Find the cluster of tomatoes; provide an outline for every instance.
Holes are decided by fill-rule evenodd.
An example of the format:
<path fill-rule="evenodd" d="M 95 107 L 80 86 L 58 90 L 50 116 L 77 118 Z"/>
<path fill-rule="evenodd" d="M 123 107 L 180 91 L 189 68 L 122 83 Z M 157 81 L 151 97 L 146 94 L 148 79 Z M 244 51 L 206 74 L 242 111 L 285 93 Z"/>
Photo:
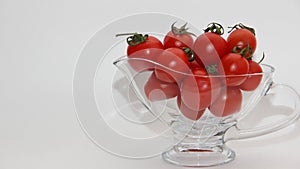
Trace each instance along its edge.
<path fill-rule="evenodd" d="M 177 97 L 177 101 L 178 107 L 184 116 L 192 120 L 198 120 L 207 108 L 214 115 L 220 117 L 228 116 L 240 111 L 242 102 L 242 91 L 252 91 L 256 89 L 260 83 L 262 78 L 262 69 L 259 64 L 251 59 L 256 48 L 256 39 L 254 29 L 241 24 L 234 25 L 231 30 L 226 40 L 222 36 L 224 29 L 220 24 L 211 22 L 201 35 L 197 36 L 187 31 L 186 24 L 178 28 L 172 25 L 171 30 L 164 37 L 163 42 L 153 36 L 134 33 L 127 38 L 128 47 L 127 52 L 128 58 L 132 58 L 129 62 L 132 68 L 138 72 L 147 71 L 152 71 L 152 75 L 149 78 L 144 87 L 144 91 L 149 100 L 155 101 Z"/>

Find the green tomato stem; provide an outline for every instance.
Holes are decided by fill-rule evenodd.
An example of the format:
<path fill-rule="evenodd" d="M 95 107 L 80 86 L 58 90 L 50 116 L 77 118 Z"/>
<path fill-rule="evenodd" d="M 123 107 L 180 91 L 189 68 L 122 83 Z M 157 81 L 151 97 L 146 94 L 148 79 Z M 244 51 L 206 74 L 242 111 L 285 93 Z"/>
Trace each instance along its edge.
<path fill-rule="evenodd" d="M 254 28 L 247 26 L 243 25 L 245 24 L 240 23 L 238 24 L 237 24 L 231 27 L 227 27 L 231 29 L 227 32 L 230 33 L 234 30 L 237 29 L 246 29 L 253 33 L 255 37 L 255 34 L 256 36 L 255 29 Z"/>
<path fill-rule="evenodd" d="M 243 48 L 238 47 L 240 46 L 235 46 L 232 51 L 233 53 L 237 53 L 244 57 L 248 60 L 252 60 L 253 55 L 253 51 L 250 45 L 248 43 L 247 47 Z M 250 55 L 246 57 L 246 56 L 249 52 L 250 54 Z"/>
<path fill-rule="evenodd" d="M 194 52 L 189 48 L 183 47 L 182 49 L 188 58 L 189 63 L 190 62 L 194 61 L 195 57 L 194 56 Z"/>
<path fill-rule="evenodd" d="M 126 36 L 130 35 L 132 36 L 127 37 L 126 42 L 127 40 L 128 45 L 133 46 L 139 45 L 140 44 L 146 41 L 148 37 L 148 36 L 146 33 L 145 35 L 137 33 L 124 33 L 120 34 L 116 34 L 116 37 L 122 36 Z"/>
<path fill-rule="evenodd" d="M 217 75 L 218 73 L 217 69 L 217 65 L 215 64 L 211 65 L 209 65 L 205 66 L 205 68 L 208 74 L 213 75 Z"/>
<path fill-rule="evenodd" d="M 122 33 L 114 35 L 117 37 L 121 36 L 125 36 L 139 34 L 137 33 Z"/>
<path fill-rule="evenodd" d="M 213 22 L 209 24 L 208 24 L 206 29 L 204 29 L 204 32 L 211 32 L 215 33 L 219 35 L 223 35 L 224 33 L 224 29 L 222 25 L 218 23 L 214 22 Z"/>
<path fill-rule="evenodd" d="M 187 24 L 187 22 L 179 28 L 175 27 L 175 23 L 177 22 L 174 22 L 171 26 L 171 30 L 173 34 L 178 35 L 190 34 L 191 35 L 195 37 L 197 36 L 193 33 L 188 31 L 189 28 L 186 28 Z"/>

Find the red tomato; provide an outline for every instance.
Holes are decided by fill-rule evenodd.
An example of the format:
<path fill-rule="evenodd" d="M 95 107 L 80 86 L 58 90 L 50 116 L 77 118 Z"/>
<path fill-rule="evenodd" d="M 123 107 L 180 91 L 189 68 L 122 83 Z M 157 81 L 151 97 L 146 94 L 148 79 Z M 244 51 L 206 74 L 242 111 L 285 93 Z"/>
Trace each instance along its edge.
<path fill-rule="evenodd" d="M 190 34 L 175 34 L 171 31 L 169 32 L 168 32 L 164 39 L 163 43 L 165 48 L 169 48 L 176 47 L 181 49 L 185 47 L 188 48 L 192 48 L 193 43 L 193 39 Z"/>
<path fill-rule="evenodd" d="M 239 88 L 237 87 L 230 87 L 226 88 L 226 91 L 223 90 L 220 95 L 209 108 L 210 112 L 216 116 L 218 117 L 222 117 L 231 115 L 240 111 L 242 102 L 242 94 Z"/>
<path fill-rule="evenodd" d="M 189 62 L 189 66 L 191 70 L 192 69 L 204 68 L 204 65 L 200 65 L 197 61 L 193 60 L 195 61 Z"/>
<path fill-rule="evenodd" d="M 248 44 L 251 47 L 252 53 L 249 51 L 243 56 L 248 57 L 250 56 L 255 52 L 256 48 L 256 38 L 254 34 L 250 31 L 246 29 L 237 29 L 230 33 L 227 39 L 228 47 L 228 51 L 232 52 L 235 47 L 236 47 L 240 48 L 235 52 L 240 52 L 242 49 L 247 48 Z"/>
<path fill-rule="evenodd" d="M 129 37 L 131 40 L 127 49 L 127 54 L 128 58 L 132 58 L 145 59 L 153 61 L 156 61 L 156 59 L 163 50 L 163 44 L 158 39 L 153 36 L 143 36 L 140 34 L 134 34 L 133 36 Z M 129 60 L 129 62 L 133 69 L 134 69 L 139 72 L 147 70 L 151 70 L 155 67 L 152 63 L 142 60 L 137 60 L 131 59 L 133 60 Z M 135 40 L 135 36 L 139 36 L 137 40 Z"/>
<path fill-rule="evenodd" d="M 199 110 L 193 110 L 188 108 L 181 100 L 180 94 L 177 98 L 177 104 L 179 109 L 183 115 L 187 118 L 191 120 L 195 120 L 195 121 L 201 118 L 201 117 L 205 111 L 205 109 L 201 110 L 197 111 Z"/>
<path fill-rule="evenodd" d="M 179 89 L 176 83 L 169 83 L 163 82 L 157 79 L 154 73 L 152 73 L 152 74 L 149 78 L 144 87 L 144 91 L 145 93 L 147 98 L 151 101 L 157 101 L 172 98 L 178 95 L 179 91 Z"/>
<path fill-rule="evenodd" d="M 262 74 L 259 73 L 262 73 L 262 69 L 260 65 L 254 61 L 250 60 L 248 60 L 249 64 L 249 72 L 247 72 L 251 75 L 247 76 L 247 77 L 246 81 L 242 83 L 239 87 L 240 87 L 240 89 L 247 91 L 252 91 L 256 89 L 260 83 L 262 79 Z M 257 73 L 259 74 L 256 74 Z"/>
<path fill-rule="evenodd" d="M 230 53 L 226 55 L 221 59 L 221 62 L 218 67 L 218 72 L 221 74 L 225 74 L 226 76 L 226 85 L 229 86 L 237 86 L 242 84 L 247 78 L 246 74 L 249 72 L 249 65 L 248 61 L 244 57 L 239 54 L 234 53 Z"/>
<path fill-rule="evenodd" d="M 157 59 L 157 63 L 158 63 L 164 66 L 165 67 L 159 66 L 155 66 L 155 73 L 157 78 L 162 81 L 171 83 L 178 82 L 178 83 L 183 79 L 185 75 L 182 73 L 184 73 L 188 72 L 189 68 L 189 63 L 188 58 L 184 51 L 182 49 L 176 48 L 169 48 L 167 49 L 166 49 L 159 55 Z"/>
<path fill-rule="evenodd" d="M 193 42 L 192 33 L 188 32 L 188 28 L 186 28 L 187 23 L 180 27 L 181 28 L 174 27 L 175 23 L 173 23 L 171 27 L 171 31 L 168 32 L 164 39 L 164 46 L 165 48 L 169 48 L 176 47 L 181 49 L 185 47 L 186 48 L 192 48 Z"/>
<path fill-rule="evenodd" d="M 201 65 L 210 65 L 219 63 L 221 57 L 222 58 L 226 53 L 227 55 L 227 42 L 219 35 L 215 33 L 211 32 L 206 32 L 208 33 L 201 34 L 196 40 L 193 47 L 194 52 L 196 61 Z"/>
<path fill-rule="evenodd" d="M 217 78 L 209 76 L 206 71 L 205 69 L 201 68 L 197 69 L 193 69 L 192 71 L 192 75 L 187 76 L 183 81 L 180 87 L 181 95 L 182 102 L 190 109 L 195 110 L 202 110 L 208 107 L 218 96 L 221 89 L 221 85 L 219 80 Z"/>

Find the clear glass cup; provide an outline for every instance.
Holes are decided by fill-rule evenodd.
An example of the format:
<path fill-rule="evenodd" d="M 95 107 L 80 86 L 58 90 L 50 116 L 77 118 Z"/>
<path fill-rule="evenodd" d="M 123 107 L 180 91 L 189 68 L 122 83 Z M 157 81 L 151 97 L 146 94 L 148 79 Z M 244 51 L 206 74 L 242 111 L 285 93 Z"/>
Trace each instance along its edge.
<path fill-rule="evenodd" d="M 210 111 L 214 108 L 206 108 L 199 120 L 195 117 L 187 118 L 178 107 L 178 101 L 177 97 L 152 101 L 145 95 L 144 88 L 148 79 L 151 75 L 153 71 L 138 69 L 133 65 L 150 65 L 154 68 L 159 69 L 174 75 L 174 77 L 181 76 L 184 78 L 193 77 L 195 76 L 189 72 L 178 72 L 170 69 L 156 62 L 140 58 L 130 58 L 123 56 L 115 61 L 114 65 L 126 76 L 130 83 L 130 87 L 140 102 L 147 110 L 172 128 L 173 138 L 173 144 L 169 149 L 162 153 L 162 158 L 166 161 L 176 165 L 193 167 L 198 166 L 212 166 L 227 163 L 235 159 L 235 152 L 226 146 L 227 141 L 256 137 L 274 132 L 291 124 L 299 118 L 300 106 L 299 94 L 291 87 L 287 85 L 274 83 L 273 78 L 275 68 L 266 64 L 261 64 L 263 71 L 262 73 L 235 75 L 228 76 L 224 75 L 212 75 L 200 77 L 201 78 L 209 78 L 212 86 L 218 81 L 218 84 L 214 88 L 215 90 L 211 92 L 210 106 L 222 95 L 222 92 L 227 92 L 226 79 L 231 78 L 261 77 L 261 82 L 255 90 L 251 91 L 244 91 L 240 90 L 242 99 L 240 110 L 228 115 L 217 114 Z M 288 102 L 292 104 L 293 110 L 289 115 L 274 122 L 266 124 L 262 126 L 243 129 L 239 127 L 239 122 L 253 110 L 261 99 L 271 93 L 281 93 L 289 98 Z M 180 93 L 184 92 L 182 88 L 182 81 L 175 81 L 179 87 Z M 225 103 L 217 105 L 219 110 L 227 109 Z M 157 91 L 153 93 L 153 97 L 159 95 L 163 97 L 163 92 Z M 201 98 L 194 97 L 193 99 L 197 102 L 201 103 Z M 195 81 L 192 85 L 197 86 Z M 191 112 L 196 116 L 198 113 Z M 168 114 L 167 118 L 164 114 Z"/>
<path fill-rule="evenodd" d="M 116 33 L 137 32 L 156 36 L 162 41 L 167 32 L 170 31 L 170 25 L 176 21 L 176 26 L 184 25 L 189 20 L 162 13 L 140 13 L 115 20 L 100 29 L 87 41 L 78 58 L 73 78 L 73 97 L 75 109 L 80 126 L 89 139 L 98 147 L 107 152 L 120 157 L 139 159 L 152 157 L 163 154 L 163 159 L 174 164 L 185 166 L 208 166 L 221 164 L 234 160 L 235 153 L 225 145 L 228 141 L 258 136 L 276 131 L 292 123 L 298 118 L 299 106 L 299 96 L 290 86 L 274 83 L 272 79 L 274 68 L 263 64 L 264 72 L 253 76 L 263 76 L 262 84 L 253 92 L 242 92 L 242 105 L 240 111 L 230 116 L 222 117 L 216 117 L 207 109 L 199 120 L 195 121 L 187 119 L 178 108 L 176 97 L 159 101 L 149 101 L 144 92 L 144 85 L 152 72 L 146 71 L 139 73 L 132 69 L 129 62 L 148 63 L 155 66 L 161 66 L 150 61 L 129 59 L 125 56 L 118 58 L 124 54 L 127 47 L 126 37 L 115 37 Z M 268 105 L 270 109 L 262 110 L 260 106 L 261 101 L 266 104 L 276 96 L 280 96 L 279 105 L 286 105 L 290 108 L 287 116 L 274 123 L 258 126 L 254 124 L 247 128 L 243 127 L 244 121 L 256 115 L 258 119 L 263 119 L 259 115 L 269 116 L 282 110 Z M 199 35 L 203 33 L 202 29 L 205 24 L 200 23 L 197 27 L 189 23 L 189 31 Z M 175 72 L 189 78 L 189 72 Z M 220 81 L 224 81 L 225 76 L 215 76 Z M 171 140 L 172 143 L 164 140 Z"/>

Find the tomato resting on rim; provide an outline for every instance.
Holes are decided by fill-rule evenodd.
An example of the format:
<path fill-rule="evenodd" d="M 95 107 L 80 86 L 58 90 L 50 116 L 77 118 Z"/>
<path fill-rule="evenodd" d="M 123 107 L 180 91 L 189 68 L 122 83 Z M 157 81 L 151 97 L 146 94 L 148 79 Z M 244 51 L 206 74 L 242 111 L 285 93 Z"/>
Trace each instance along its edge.
<path fill-rule="evenodd" d="M 224 55 L 228 53 L 227 48 L 227 43 L 225 39 L 221 36 L 224 32 L 222 25 L 221 25 L 217 23 L 210 23 L 204 33 L 197 37 L 193 46 L 193 48 L 195 56 L 195 60 L 201 65 L 205 65 L 205 66 L 214 64 L 218 64 L 220 60 Z"/>
<path fill-rule="evenodd" d="M 162 65 L 163 66 L 157 65 L 155 67 L 155 74 L 158 79 L 162 81 L 172 83 L 176 82 L 179 83 L 185 76 L 184 72 L 185 73 L 189 71 L 189 62 L 188 57 L 182 49 L 176 48 L 168 48 L 163 51 L 158 57 L 156 61 L 157 61 L 157 63 Z"/>
<path fill-rule="evenodd" d="M 257 43 L 255 35 L 255 30 L 240 23 L 231 28 L 233 30 L 229 35 L 227 39 L 228 47 L 228 51 L 238 53 L 247 48 L 249 48 L 245 54 L 244 55 L 245 58 L 251 57 L 253 54 L 255 52 Z"/>
<path fill-rule="evenodd" d="M 195 54 L 195 58 L 197 62 L 201 65 L 202 64 L 206 65 L 210 65 L 219 63 L 221 57 L 223 57 L 227 52 L 227 42 L 219 35 L 211 32 L 207 32 L 199 36 L 195 41 L 193 49 Z"/>
<path fill-rule="evenodd" d="M 138 72 L 149 70 L 153 70 L 154 66 L 155 65 L 147 61 L 143 61 L 143 58 L 144 59 L 152 61 L 156 61 L 156 59 L 164 49 L 163 45 L 160 40 L 153 36 L 138 34 L 139 33 L 135 33 L 133 34 L 119 34 L 116 36 L 128 35 L 132 35 L 127 38 L 128 47 L 127 48 L 127 54 L 128 58 L 134 58 L 136 59 L 129 60 L 129 63 L 133 69 L 134 69 Z"/>
<path fill-rule="evenodd" d="M 229 86 L 238 86 L 242 84 L 247 78 L 247 75 L 246 75 L 249 71 L 249 65 L 248 61 L 244 57 L 239 54 L 235 53 L 229 53 L 222 58 L 220 63 L 218 66 L 218 73 L 226 76 L 226 85 Z"/>
<path fill-rule="evenodd" d="M 262 69 L 260 65 L 254 61 L 250 60 L 248 60 L 249 64 L 249 70 L 247 78 L 239 87 L 241 87 L 239 88 L 245 91 L 252 91 L 256 89 L 259 85 L 262 79 Z"/>

